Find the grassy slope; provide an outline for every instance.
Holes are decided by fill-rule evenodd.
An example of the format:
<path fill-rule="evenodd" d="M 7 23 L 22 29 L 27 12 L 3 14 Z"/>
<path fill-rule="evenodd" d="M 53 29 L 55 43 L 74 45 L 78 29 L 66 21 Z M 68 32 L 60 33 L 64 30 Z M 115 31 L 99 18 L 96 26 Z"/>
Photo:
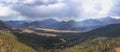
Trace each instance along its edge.
<path fill-rule="evenodd" d="M 18 41 L 16 37 L 12 34 L 8 32 L 0 31 L 0 52 L 35 52 L 32 48 Z"/>

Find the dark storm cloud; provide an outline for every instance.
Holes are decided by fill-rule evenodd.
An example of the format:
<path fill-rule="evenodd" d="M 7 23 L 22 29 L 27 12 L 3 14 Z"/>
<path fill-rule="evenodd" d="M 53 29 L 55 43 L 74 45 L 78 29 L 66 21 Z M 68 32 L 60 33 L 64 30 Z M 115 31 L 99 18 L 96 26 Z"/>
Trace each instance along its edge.
<path fill-rule="evenodd" d="M 30 6 L 43 5 L 55 4 L 56 3 L 61 2 L 63 1 L 55 0 L 35 0 L 31 3 L 29 3 L 25 2 L 27 3 L 21 2 L 24 4 Z"/>
<path fill-rule="evenodd" d="M 64 18 L 65 17 L 77 17 L 78 14 L 81 14 L 73 7 L 71 7 L 68 5 L 63 6 L 65 5 L 61 3 L 59 4 L 55 4 L 46 6 L 46 5 L 35 7 L 30 6 L 26 5 L 14 5 L 12 8 L 17 11 L 20 12 L 21 15 L 26 16 L 30 18 L 43 18 L 56 17 Z"/>
<path fill-rule="evenodd" d="M 80 14 L 78 10 L 77 12 L 75 5 L 73 5 L 73 6 L 68 4 L 64 2 L 62 1 L 64 0 L 22 0 L 14 2 L 11 1 L 9 2 L 3 0 L 2 3 L 3 4 L 7 6 L 11 7 L 12 10 L 19 12 L 21 16 L 25 16 L 29 19 L 34 19 L 32 20 L 37 19 L 45 18 L 49 18 L 53 17 L 51 18 L 56 17 L 62 18 L 65 19 L 63 18 L 77 17 L 78 15 L 79 14 Z"/>
<path fill-rule="evenodd" d="M 24 4 L 30 6 L 42 5 L 46 5 L 53 4 L 60 2 L 64 2 L 61 0 L 0 0 L 0 4 L 1 3 L 5 5 L 16 4 Z"/>
<path fill-rule="evenodd" d="M 102 16 L 108 16 L 109 13 L 109 16 L 114 15 L 118 15 L 116 16 L 120 15 L 120 3 L 119 5 L 120 1 L 118 0 L 94 0 L 96 1 L 90 0 L 0 0 L 0 10 L 1 8 L 0 13 L 1 11 L 0 16 L 3 16 L 16 16 L 11 18 L 14 19 L 12 18 L 17 19 L 24 19 L 29 20 L 27 19 L 37 20 L 35 19 L 39 20 L 38 19 L 50 18 L 65 19 L 69 19 L 80 18 L 77 20 L 82 19 L 98 18 L 100 18 Z M 23 16 L 24 17 L 19 17 L 19 16 Z M 13 14 L 11 15 L 11 11 Z M 13 12 L 14 10 L 14 14 Z"/>

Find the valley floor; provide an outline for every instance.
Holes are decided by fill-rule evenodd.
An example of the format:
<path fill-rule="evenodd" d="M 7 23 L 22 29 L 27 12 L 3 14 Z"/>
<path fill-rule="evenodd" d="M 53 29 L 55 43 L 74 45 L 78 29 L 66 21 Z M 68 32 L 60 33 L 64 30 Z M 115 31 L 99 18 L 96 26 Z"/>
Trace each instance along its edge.
<path fill-rule="evenodd" d="M 111 25 L 103 27 L 87 32 L 82 33 L 80 32 L 72 32 L 68 31 L 66 32 L 62 32 L 55 30 L 54 31 L 43 29 L 16 29 L 9 31 L 4 30 L 0 30 L 0 52 L 119 52 L 120 48 L 120 25 L 118 24 L 115 24 Z"/>

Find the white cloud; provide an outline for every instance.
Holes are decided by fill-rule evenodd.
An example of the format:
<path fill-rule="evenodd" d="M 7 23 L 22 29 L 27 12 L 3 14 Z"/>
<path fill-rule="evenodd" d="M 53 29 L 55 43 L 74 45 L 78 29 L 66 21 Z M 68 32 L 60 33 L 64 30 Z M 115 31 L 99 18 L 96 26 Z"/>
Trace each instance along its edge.
<path fill-rule="evenodd" d="M 114 0 L 71 0 L 71 2 L 78 3 L 79 3 L 79 6 L 78 7 L 80 8 L 79 12 L 82 12 L 82 17 L 98 17 L 107 16 L 110 11 L 114 5 L 115 1 L 114 3 Z"/>
<path fill-rule="evenodd" d="M 120 19 L 120 16 L 112 16 L 112 18 Z"/>
<path fill-rule="evenodd" d="M 77 18 L 84 19 L 95 18 L 99 18 L 104 16 L 108 16 L 112 9 L 114 12 L 112 12 L 112 14 L 116 14 L 120 13 L 120 12 L 115 12 L 117 11 L 120 9 L 120 7 L 120 6 L 117 6 L 118 8 L 113 9 L 114 6 L 115 8 L 116 1 L 117 1 L 119 0 L 0 0 L 0 16 L 3 16 L 14 15 L 12 16 L 16 15 L 14 16 L 18 15 L 18 17 L 21 13 L 21 16 L 22 16 L 28 17 L 32 19 L 36 19 L 56 17 L 60 19 L 68 19 L 66 18 L 70 19 L 68 18 L 75 19 L 73 18 L 77 19 L 75 18 L 79 19 Z M 25 17 L 22 17 L 22 19 L 23 18 Z M 118 3 L 120 2 L 116 2 Z M 7 5 L 9 6 L 6 6 Z"/>
<path fill-rule="evenodd" d="M 6 16 L 13 15 L 17 15 L 19 13 L 13 10 L 9 7 L 8 6 L 0 5 L 0 16 Z"/>
<path fill-rule="evenodd" d="M 34 3 L 35 3 L 35 0 L 23 0 L 23 3 L 27 4 Z"/>

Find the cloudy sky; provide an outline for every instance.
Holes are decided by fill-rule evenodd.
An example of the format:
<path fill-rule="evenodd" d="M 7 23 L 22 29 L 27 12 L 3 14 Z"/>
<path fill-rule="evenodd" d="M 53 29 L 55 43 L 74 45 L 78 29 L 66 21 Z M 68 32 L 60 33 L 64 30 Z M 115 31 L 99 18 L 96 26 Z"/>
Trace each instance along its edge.
<path fill-rule="evenodd" d="M 91 19 L 91 18 L 93 19 L 98 18 L 102 18 L 107 16 L 111 16 L 111 17 L 119 19 L 120 17 L 119 18 L 120 14 L 120 0 L 0 0 L 0 19 L 5 20 L 40 20 L 49 18 L 53 18 L 59 20 L 70 20 L 68 19 L 80 20 Z"/>

